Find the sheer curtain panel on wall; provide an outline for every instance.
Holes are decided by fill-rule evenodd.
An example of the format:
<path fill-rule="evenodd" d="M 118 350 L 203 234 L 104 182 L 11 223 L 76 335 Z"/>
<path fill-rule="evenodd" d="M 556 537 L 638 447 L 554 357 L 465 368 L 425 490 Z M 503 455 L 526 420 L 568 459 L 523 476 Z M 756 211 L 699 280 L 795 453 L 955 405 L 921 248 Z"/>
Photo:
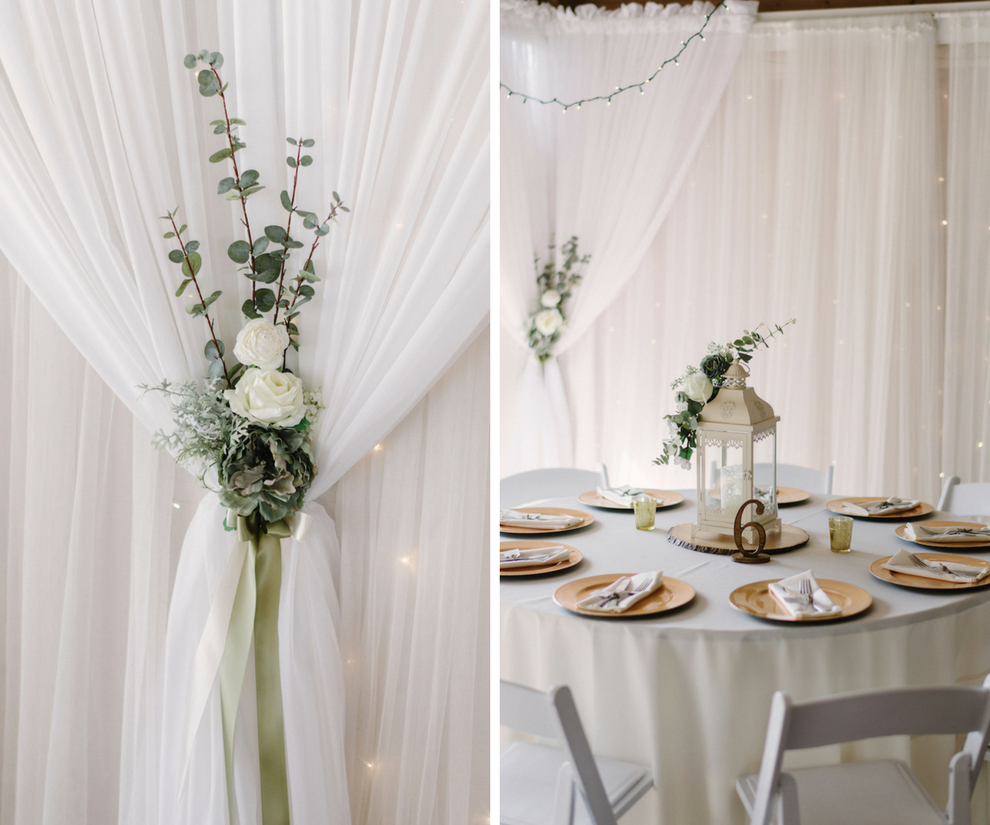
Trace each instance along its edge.
<path fill-rule="evenodd" d="M 362 617 L 340 612 L 339 549 L 335 524 L 315 501 L 406 417 L 486 326 L 488 306 L 488 15 L 480 3 L 441 9 L 429 2 L 338 3 L 310 8 L 264 0 L 237 2 L 162 5 L 112 3 L 63 9 L 56 3 L 18 4 L 7 17 L 0 38 L 0 162 L 5 178 L 0 249 L 65 334 L 147 430 L 170 426 L 168 409 L 155 395 L 139 400 L 136 385 L 203 375 L 205 333 L 171 295 L 177 285 L 157 217 L 178 203 L 203 244 L 203 277 L 226 292 L 217 315 L 221 336 L 231 342 L 241 323 L 236 308 L 250 291 L 223 254 L 241 230 L 228 204 L 208 191 L 227 172 L 204 161 L 217 148 L 202 125 L 218 115 L 214 100 L 201 100 L 181 57 L 206 45 L 223 52 L 230 105 L 243 120 L 244 154 L 276 193 L 288 179 L 282 151 L 286 133 L 316 136 L 314 173 L 299 184 L 306 203 L 329 204 L 332 190 L 340 191 L 353 211 L 324 240 L 317 269 L 325 276 L 303 320 L 298 371 L 308 385 L 321 385 L 326 405 L 315 447 L 320 471 L 306 507 L 316 525 L 304 541 L 284 540 L 279 638 L 291 810 L 294 821 L 350 821 L 346 774 L 358 769 L 345 745 L 345 695 L 362 695 L 340 660 L 340 641 Z M 207 690 L 202 720 L 187 700 L 192 662 L 218 582 L 234 543 L 223 530 L 216 497 L 206 495 L 192 521 L 176 569 L 167 636 L 161 627 L 162 581 L 147 570 L 164 564 L 156 544 L 131 546 L 140 559 L 129 582 L 130 605 L 152 602 L 141 622 L 127 622 L 122 694 L 120 821 L 175 823 L 227 817 L 217 688 Z M 416 719 L 457 765 L 395 790 L 397 808 L 418 823 L 436 813 L 464 822 L 479 795 L 449 794 L 451 784 L 469 785 L 478 765 L 476 731 L 444 716 L 453 705 Z M 249 687 L 241 696 L 235 747 L 234 802 L 241 823 L 259 821 L 254 697 Z M 38 805 L 11 823 L 63 820 L 38 789 L 60 782 L 59 766 L 49 758 L 41 771 L 3 786 L 3 804 Z M 251 205 L 256 226 L 282 222 L 284 214 L 276 199 Z M 432 535 L 434 568 L 465 550 Z M 472 669 L 455 667 L 448 678 L 466 696 L 475 696 Z M 51 708 L 69 728 L 87 723 L 56 695 Z M 465 524 L 484 521 L 487 499 L 465 503 Z M 386 733 L 409 720 L 391 715 L 368 722 Z M 147 472 L 152 457 L 134 458 L 135 473 Z M 459 626 L 475 639 L 477 613 Z M 375 552 L 354 540 L 343 553 Z M 189 750 L 183 743 L 183 726 L 196 733 Z M 363 679 L 379 678 L 374 663 L 361 671 Z M 364 609 L 380 609 L 380 601 L 357 599 Z M 76 594 L 76 578 L 67 574 L 66 592 Z M 411 465 L 421 460 L 421 450 L 409 449 Z M 337 511 L 341 531 L 351 515 Z M 161 505 L 164 491 L 146 502 Z"/>
<path fill-rule="evenodd" d="M 570 349 L 632 276 L 668 212 L 727 84 L 756 12 L 757 3 L 730 0 L 713 15 L 714 4 L 626 6 L 613 12 L 584 5 L 576 12 L 524 0 L 503 0 L 501 17 L 502 81 L 512 89 L 541 97 L 569 101 L 610 92 L 613 88 L 645 80 L 711 17 L 702 40 L 695 39 L 676 65 L 670 64 L 642 91 L 629 91 L 615 97 L 609 106 L 603 100 L 564 111 L 559 105 L 541 105 L 510 97 L 501 101 L 501 246 L 502 370 L 516 373 L 503 385 L 502 420 L 510 424 L 502 441 L 501 475 L 541 466 L 570 466 L 574 459 L 567 396 L 555 356 L 541 364 L 526 350 L 526 320 L 537 299 L 533 257 L 546 258 L 549 241 L 578 236 L 581 252 L 592 255 L 569 306 L 568 321 L 554 355 Z"/>
<path fill-rule="evenodd" d="M 661 417 L 675 408 L 670 382 L 703 356 L 708 341 L 729 341 L 761 322 L 798 321 L 751 363 L 752 383 L 781 415 L 778 448 L 781 460 L 822 468 L 835 462 L 835 489 L 874 495 L 897 493 L 934 501 L 947 453 L 977 456 L 988 408 L 985 237 L 976 233 L 980 198 L 985 199 L 985 157 L 963 146 L 978 143 L 985 108 L 949 94 L 939 70 L 939 48 L 950 66 L 986 80 L 988 70 L 938 42 L 940 24 L 924 13 L 755 23 L 715 117 L 668 218 L 634 277 L 563 360 L 564 384 L 573 405 L 577 464 L 606 460 L 614 478 L 674 487 L 693 486 L 694 472 L 652 466 L 663 438 Z M 631 423 L 646 418 L 659 426 L 655 444 L 644 443 Z M 957 213 L 973 212 L 956 231 L 946 211 L 946 189 Z M 973 357 L 948 353 L 953 341 Z M 951 110 L 949 149 L 946 161 L 946 116 Z M 960 423 L 948 427 L 947 405 Z M 650 380 L 642 380 L 642 363 L 649 363 Z"/>

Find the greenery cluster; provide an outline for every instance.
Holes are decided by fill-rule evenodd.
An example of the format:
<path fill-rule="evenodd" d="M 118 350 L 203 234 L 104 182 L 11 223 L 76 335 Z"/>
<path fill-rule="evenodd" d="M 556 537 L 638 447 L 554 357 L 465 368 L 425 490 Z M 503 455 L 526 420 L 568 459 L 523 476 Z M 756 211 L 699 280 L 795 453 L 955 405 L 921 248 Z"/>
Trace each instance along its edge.
<path fill-rule="evenodd" d="M 239 135 L 239 128 L 246 125 L 245 121 L 229 115 L 225 93 L 228 87 L 222 80 L 219 71 L 224 63 L 220 52 L 203 51 L 185 56 L 184 65 L 191 70 L 201 66 L 197 75 L 200 94 L 205 97 L 219 96 L 223 109 L 223 117 L 211 122 L 215 135 L 223 135 L 226 145 L 209 155 L 210 163 L 230 162 L 232 173 L 218 181 L 217 192 L 227 200 L 237 202 L 246 237 L 232 242 L 227 249 L 228 257 L 251 282 L 251 296 L 240 308 L 247 319 L 260 318 L 271 312 L 271 323 L 284 325 L 290 337 L 290 345 L 298 350 L 298 329 L 296 321 L 302 307 L 316 295 L 314 285 L 320 281 L 314 265 L 314 256 L 322 238 L 328 234 L 339 213 L 349 211 L 336 192 L 332 192 L 333 204 L 324 218 L 297 205 L 296 196 L 300 169 L 312 165 L 313 157 L 302 152 L 316 144 L 312 138 L 288 137 L 287 142 L 295 151 L 286 157 L 287 166 L 293 170 L 291 188 L 280 191 L 280 202 L 287 215 L 285 225 L 267 225 L 260 235 L 252 231 L 248 207 L 248 199 L 264 189 L 257 170 L 240 168 L 237 154 L 248 146 Z M 209 339 L 204 350 L 211 379 L 223 378 L 228 388 L 234 386 L 244 366 L 225 362 L 225 346 L 218 336 L 210 309 L 223 293 L 219 289 L 205 296 L 199 283 L 203 264 L 198 240 L 183 238 L 188 226 L 176 222 L 178 207 L 161 217 L 171 225 L 163 238 L 176 240 L 177 247 L 168 253 L 169 260 L 180 267 L 181 281 L 175 293 L 178 298 L 191 284 L 196 299 L 185 308 L 194 317 L 204 316 L 209 329 Z M 290 265 L 291 252 L 307 246 L 292 235 L 294 216 L 298 216 L 304 229 L 314 236 L 301 268 Z"/>
<path fill-rule="evenodd" d="M 585 264 L 592 260 L 590 255 L 579 256 L 577 236 L 573 236 L 560 246 L 560 253 L 563 260 L 558 270 L 556 266 L 555 245 L 552 238 L 549 247 L 549 258 L 541 270 L 539 256 L 533 258 L 540 298 L 528 317 L 527 338 L 528 344 L 542 363 L 552 356 L 552 352 L 566 324 L 565 306 L 571 296 L 573 288 L 580 282 L 582 276 L 574 267 Z"/>
<path fill-rule="evenodd" d="M 664 442 L 662 455 L 655 459 L 653 463 L 666 465 L 672 461 L 686 469 L 690 469 L 690 461 L 697 446 L 696 436 L 698 418 L 704 406 L 716 397 L 725 380 L 724 375 L 735 359 L 745 363 L 751 360 L 755 351 L 761 347 L 768 348 L 770 340 L 783 332 L 785 327 L 796 322 L 794 318 L 784 324 L 771 326 L 762 323 L 753 330 L 745 330 L 741 336 L 730 343 L 722 345 L 710 343 L 698 366 L 688 365 L 684 374 L 671 383 L 671 388 L 677 391 L 675 397 L 677 412 L 663 416 L 668 425 L 669 437 Z M 702 373 L 712 384 L 711 395 L 705 400 L 690 396 L 682 388 L 692 375 Z"/>

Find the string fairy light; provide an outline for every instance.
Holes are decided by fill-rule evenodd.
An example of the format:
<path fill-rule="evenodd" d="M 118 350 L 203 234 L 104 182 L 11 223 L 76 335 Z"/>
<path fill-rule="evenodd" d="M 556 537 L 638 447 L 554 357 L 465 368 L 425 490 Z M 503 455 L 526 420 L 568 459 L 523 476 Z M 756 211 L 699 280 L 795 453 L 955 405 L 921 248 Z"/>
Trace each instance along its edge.
<path fill-rule="evenodd" d="M 681 42 L 681 47 L 677 53 L 663 61 L 653 73 L 643 81 L 625 86 L 616 86 L 613 91 L 607 94 L 598 95 L 569 102 L 565 102 L 556 97 L 549 99 L 544 99 L 511 89 L 507 84 L 500 82 L 499 87 L 506 92 L 506 100 L 516 96 L 521 99 L 524 104 L 530 101 L 543 105 L 557 104 L 562 107 L 562 113 L 566 113 L 569 108 L 576 108 L 580 109 L 582 104 L 597 101 L 605 101 L 607 106 L 611 104 L 612 98 L 632 89 L 638 89 L 641 95 L 645 94 L 645 86 L 658 76 L 666 65 L 672 63 L 679 67 L 679 58 L 695 38 L 705 41 L 703 33 L 713 15 L 721 8 L 725 6 L 725 0 L 719 0 L 716 6 L 705 16 L 705 20 L 700 29 Z"/>

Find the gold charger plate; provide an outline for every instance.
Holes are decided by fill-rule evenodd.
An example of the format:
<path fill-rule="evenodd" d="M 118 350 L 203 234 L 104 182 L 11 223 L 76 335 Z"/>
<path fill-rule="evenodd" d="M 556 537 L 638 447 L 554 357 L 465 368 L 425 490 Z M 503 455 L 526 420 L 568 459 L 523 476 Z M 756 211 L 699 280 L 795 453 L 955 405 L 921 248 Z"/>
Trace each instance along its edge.
<path fill-rule="evenodd" d="M 793 616 L 773 597 L 769 590 L 769 584 L 780 580 L 775 579 L 750 583 L 734 590 L 729 596 L 730 604 L 737 609 L 759 618 L 784 622 L 808 622 L 827 621 L 845 618 L 858 614 L 867 609 L 872 604 L 872 596 L 865 590 L 855 585 L 839 581 L 818 578 L 818 584 L 835 604 L 841 607 L 841 613 L 827 615 Z"/>
<path fill-rule="evenodd" d="M 934 506 L 925 502 L 921 502 L 915 507 L 909 510 L 901 510 L 890 513 L 867 516 L 862 516 L 843 510 L 843 506 L 846 502 L 861 505 L 865 503 L 883 501 L 887 497 L 850 497 L 832 501 L 826 505 L 828 509 L 836 514 L 850 516 L 854 518 L 875 520 L 904 519 L 915 519 L 929 514 L 935 510 Z"/>
<path fill-rule="evenodd" d="M 870 566 L 869 570 L 872 575 L 881 580 L 904 587 L 916 589 L 951 590 L 971 589 L 990 585 L 990 576 L 978 582 L 953 582 L 912 575 L 886 569 L 882 565 L 888 561 L 893 556 L 888 556 L 875 560 Z M 979 559 L 942 553 L 916 553 L 917 557 L 924 560 L 948 561 L 973 566 L 990 567 L 990 562 Z"/>
<path fill-rule="evenodd" d="M 657 499 L 657 510 L 675 506 L 685 500 L 684 495 L 677 492 L 653 489 L 643 489 L 643 493 Z M 632 506 L 617 504 L 601 496 L 595 490 L 583 493 L 578 497 L 580 501 L 591 506 L 609 509 L 632 511 Z"/>
<path fill-rule="evenodd" d="M 583 556 L 579 550 L 563 543 L 548 541 L 517 540 L 500 542 L 500 551 L 515 549 L 532 549 L 542 547 L 564 547 L 570 551 L 569 557 L 552 564 L 537 566 L 500 569 L 500 576 L 524 576 L 541 575 L 566 569 L 575 566 L 582 560 Z"/>
<path fill-rule="evenodd" d="M 593 592 L 615 581 L 623 575 L 636 575 L 626 573 L 591 576 L 571 581 L 563 585 L 554 592 L 554 602 L 572 612 L 582 615 L 603 618 L 623 618 L 652 615 L 672 610 L 690 602 L 695 596 L 695 590 L 691 585 L 684 581 L 664 576 L 662 586 L 652 594 L 628 610 L 620 613 L 610 613 L 586 610 L 579 607 L 577 603 L 587 597 Z"/>
<path fill-rule="evenodd" d="M 894 530 L 897 536 L 906 541 L 925 546 L 948 550 L 953 549 L 972 549 L 984 547 L 990 547 L 990 540 L 978 538 L 971 540 L 947 543 L 928 540 L 915 540 L 906 535 L 905 529 L 907 525 L 900 525 Z M 925 526 L 936 527 L 986 527 L 983 524 L 968 522 L 944 521 L 928 521 Z"/>
<path fill-rule="evenodd" d="M 522 513 L 541 513 L 557 515 L 568 515 L 582 518 L 582 522 L 573 526 L 547 529 L 520 527 L 511 527 L 499 526 L 500 533 L 512 535 L 528 535 L 535 534 L 544 535 L 572 531 L 588 526 L 595 521 L 594 516 L 584 512 L 566 508 L 548 507 L 522 507 L 520 508 L 510 508 Z"/>
<path fill-rule="evenodd" d="M 797 488 L 786 487 L 780 486 L 777 491 L 777 500 L 778 506 L 784 506 L 800 504 L 809 500 L 811 495 L 810 492 Z M 708 496 L 716 501 L 720 501 L 721 488 L 714 488 L 708 492 Z"/>

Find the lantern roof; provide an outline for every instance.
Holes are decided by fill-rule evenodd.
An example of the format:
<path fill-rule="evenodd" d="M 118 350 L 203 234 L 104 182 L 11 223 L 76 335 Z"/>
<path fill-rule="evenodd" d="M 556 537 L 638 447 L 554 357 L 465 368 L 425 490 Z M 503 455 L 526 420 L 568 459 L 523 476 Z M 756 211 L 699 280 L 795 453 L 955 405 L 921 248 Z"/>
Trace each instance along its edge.
<path fill-rule="evenodd" d="M 775 414 L 771 405 L 756 394 L 755 390 L 745 384 L 749 373 L 749 369 L 736 358 L 724 375 L 724 381 L 717 393 L 704 407 L 699 414 L 699 423 L 722 424 L 755 425 L 775 419 Z"/>

